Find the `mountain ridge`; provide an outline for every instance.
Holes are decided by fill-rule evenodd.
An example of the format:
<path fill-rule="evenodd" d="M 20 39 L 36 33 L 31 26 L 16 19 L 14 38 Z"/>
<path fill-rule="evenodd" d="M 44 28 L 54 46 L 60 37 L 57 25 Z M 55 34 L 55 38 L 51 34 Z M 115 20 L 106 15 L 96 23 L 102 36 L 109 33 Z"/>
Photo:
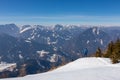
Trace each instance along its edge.
<path fill-rule="evenodd" d="M 105 50 L 110 40 L 113 40 L 113 42 L 116 38 L 116 36 L 112 37 L 112 35 L 118 35 L 119 38 L 120 36 L 119 28 L 118 30 L 116 27 L 113 32 L 112 28 L 108 28 L 94 27 L 96 26 L 90 27 L 92 26 L 86 27 L 82 26 L 82 27 L 70 25 L 71 26 L 67 25 L 66 27 L 62 25 L 56 25 L 53 27 L 52 27 L 37 25 L 34 26 L 28 25 L 23 26 L 23 28 L 17 28 L 15 27 L 19 27 L 14 24 L 9 24 L 0 26 L 1 30 L 0 31 L 0 61 L 3 62 L 12 63 L 16 63 L 17 65 L 16 69 L 18 70 L 17 73 L 14 69 L 15 74 L 18 76 L 21 69 L 24 69 L 27 74 L 24 75 L 26 75 L 32 73 L 43 72 L 48 71 L 54 67 L 56 67 L 55 68 L 59 66 L 75 60 L 81 57 L 84 57 L 82 50 L 85 48 L 89 49 L 88 50 L 88 55 L 86 56 L 90 56 L 93 55 L 98 47 L 99 47 L 103 50 Z M 36 69 L 32 72 L 28 69 L 31 67 L 34 68 L 36 65 Z M 9 33 L 7 32 L 8 30 L 9 32 Z M 17 35 L 17 36 L 15 35 L 16 33 Z M 5 29 L 5 33 L 4 31 Z M 14 36 L 13 34 L 14 32 Z"/>

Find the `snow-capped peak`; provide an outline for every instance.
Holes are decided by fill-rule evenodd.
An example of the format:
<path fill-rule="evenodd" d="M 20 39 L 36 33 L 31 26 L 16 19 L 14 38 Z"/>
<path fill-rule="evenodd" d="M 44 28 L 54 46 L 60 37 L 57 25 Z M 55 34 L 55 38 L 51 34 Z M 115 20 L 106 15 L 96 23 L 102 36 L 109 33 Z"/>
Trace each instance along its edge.
<path fill-rule="evenodd" d="M 24 28 L 24 29 L 19 32 L 22 33 L 28 30 L 34 28 L 32 27 L 28 27 Z"/>
<path fill-rule="evenodd" d="M 92 30 L 94 34 L 95 34 L 99 35 L 100 31 L 99 33 L 99 28 L 96 27 L 95 26 Z"/>

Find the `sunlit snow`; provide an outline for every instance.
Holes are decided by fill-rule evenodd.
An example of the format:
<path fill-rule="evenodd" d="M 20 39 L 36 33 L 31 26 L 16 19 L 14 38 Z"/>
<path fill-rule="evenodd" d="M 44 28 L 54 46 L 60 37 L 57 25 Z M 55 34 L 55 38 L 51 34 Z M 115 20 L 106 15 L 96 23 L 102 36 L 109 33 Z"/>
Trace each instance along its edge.
<path fill-rule="evenodd" d="M 120 64 L 111 64 L 111 63 L 110 59 L 106 58 L 97 58 L 94 57 L 90 58 L 82 58 L 75 61 L 71 62 L 68 64 L 64 66 L 60 67 L 55 70 L 48 72 L 39 74 L 24 76 L 26 77 L 19 78 L 3 79 L 4 80 L 120 80 Z"/>

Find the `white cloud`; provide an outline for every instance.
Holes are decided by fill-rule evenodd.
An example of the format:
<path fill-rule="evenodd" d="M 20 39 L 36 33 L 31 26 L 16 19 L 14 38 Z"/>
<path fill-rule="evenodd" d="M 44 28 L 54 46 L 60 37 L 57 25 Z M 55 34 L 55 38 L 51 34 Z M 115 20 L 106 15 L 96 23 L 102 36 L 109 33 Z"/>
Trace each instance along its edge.
<path fill-rule="evenodd" d="M 93 16 L 79 15 L 66 15 L 64 16 L 1 16 L 0 19 L 96 19 L 101 20 L 99 19 L 110 20 L 114 20 L 112 19 L 120 20 L 120 16 Z"/>
<path fill-rule="evenodd" d="M 62 15 L 58 16 L 1 16 L 0 19 L 0 23 L 9 23 L 13 22 L 11 23 L 24 24 L 93 24 L 108 25 L 120 25 L 120 16 L 96 16 L 80 15 Z"/>

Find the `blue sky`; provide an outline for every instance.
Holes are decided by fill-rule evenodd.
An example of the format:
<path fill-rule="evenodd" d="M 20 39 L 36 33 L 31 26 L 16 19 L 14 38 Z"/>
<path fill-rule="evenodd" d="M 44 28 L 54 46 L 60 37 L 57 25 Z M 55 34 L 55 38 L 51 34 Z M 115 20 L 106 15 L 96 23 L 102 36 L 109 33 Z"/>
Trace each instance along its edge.
<path fill-rule="evenodd" d="M 120 0 L 0 0 L 0 24 L 12 23 L 21 24 L 58 24 L 79 24 L 102 25 L 120 25 Z"/>

